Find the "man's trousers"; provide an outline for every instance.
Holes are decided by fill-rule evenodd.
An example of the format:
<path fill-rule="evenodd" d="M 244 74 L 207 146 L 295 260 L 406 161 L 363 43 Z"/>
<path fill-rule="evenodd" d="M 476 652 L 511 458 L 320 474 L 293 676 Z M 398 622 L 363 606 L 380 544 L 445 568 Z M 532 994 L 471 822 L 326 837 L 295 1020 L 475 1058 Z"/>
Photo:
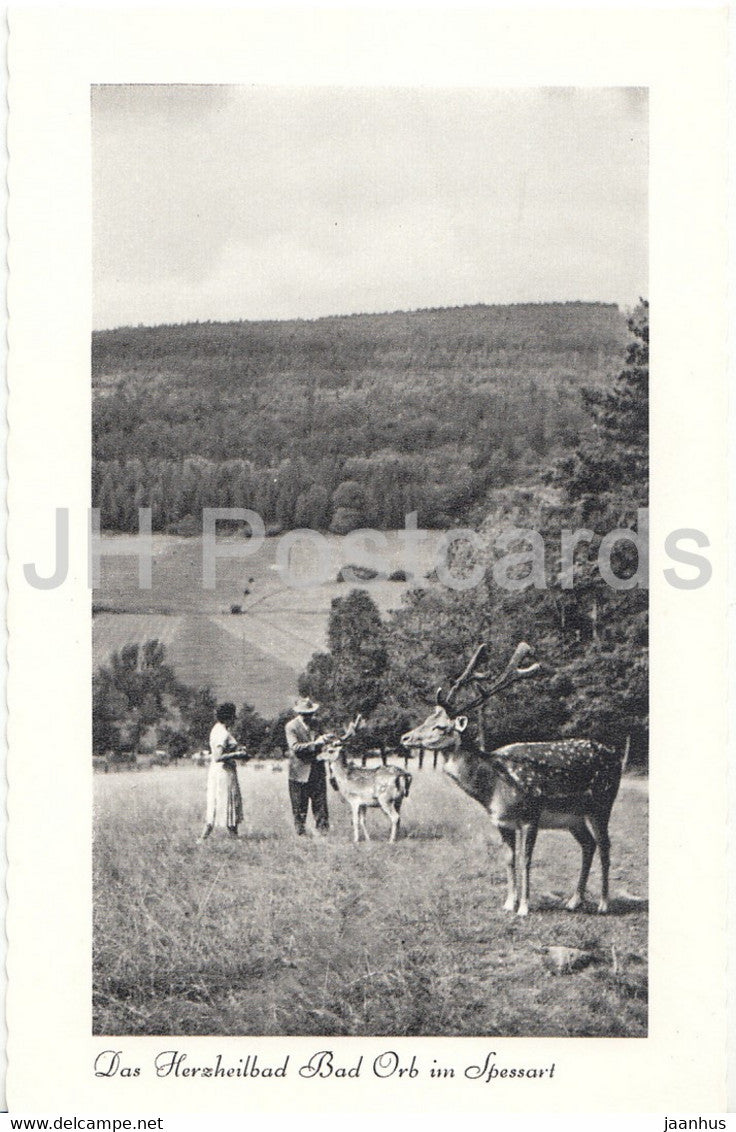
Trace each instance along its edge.
<path fill-rule="evenodd" d="M 312 765 L 309 780 L 303 783 L 289 779 L 289 791 L 293 815 L 297 834 L 301 835 L 305 834 L 305 826 L 310 800 L 317 830 L 324 833 L 328 831 L 329 826 L 325 769 L 323 763 L 319 762 Z"/>

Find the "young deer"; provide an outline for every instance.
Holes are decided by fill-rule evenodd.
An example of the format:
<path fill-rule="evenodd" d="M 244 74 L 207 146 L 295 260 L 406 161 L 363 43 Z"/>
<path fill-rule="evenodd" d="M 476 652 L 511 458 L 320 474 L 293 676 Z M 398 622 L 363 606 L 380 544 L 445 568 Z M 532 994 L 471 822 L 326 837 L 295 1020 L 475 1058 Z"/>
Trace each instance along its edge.
<path fill-rule="evenodd" d="M 407 771 L 395 766 L 381 766 L 375 769 L 358 768 L 351 765 L 345 753 L 344 744 L 364 722 L 359 714 L 341 736 L 330 736 L 324 748 L 316 757 L 328 763 L 331 781 L 351 807 L 353 823 L 353 839 L 355 843 L 359 842 L 361 828 L 366 840 L 370 840 L 365 821 L 366 808 L 380 808 L 389 818 L 391 825 L 389 841 L 395 842 L 400 826 L 400 811 L 404 798 L 408 796 L 412 777 Z"/>
<path fill-rule="evenodd" d="M 450 715 L 452 697 L 463 684 L 472 683 L 481 696 L 470 706 L 475 706 L 493 693 L 539 670 L 539 664 L 521 665 L 532 650 L 524 642 L 518 646 L 502 675 L 487 689 L 481 684 L 490 677 L 474 670 L 486 647 L 481 645 L 460 678 L 443 699 L 441 688 L 437 694 L 437 706 L 423 723 L 402 737 L 404 747 L 443 751 L 446 772 L 488 811 L 502 838 L 506 855 L 508 894 L 503 908 L 524 917 L 528 912 L 530 867 L 538 829 L 567 829 L 582 848 L 582 866 L 575 892 L 565 906 L 572 911 L 583 905 L 588 877 L 596 847 L 600 854 L 602 881 L 598 913 L 608 912 L 609 884 L 609 848 L 608 824 L 623 769 L 623 758 L 597 742 L 581 739 L 566 739 L 550 742 L 513 743 L 488 754 L 466 740 L 467 715 Z M 520 886 L 517 882 L 517 859 L 520 858 Z"/>

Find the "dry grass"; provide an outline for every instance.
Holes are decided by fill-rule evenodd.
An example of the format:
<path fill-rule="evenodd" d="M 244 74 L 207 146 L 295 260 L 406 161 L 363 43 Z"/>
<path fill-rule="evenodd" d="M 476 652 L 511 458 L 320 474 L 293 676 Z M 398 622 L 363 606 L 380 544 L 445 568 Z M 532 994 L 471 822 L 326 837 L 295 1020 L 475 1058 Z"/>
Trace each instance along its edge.
<path fill-rule="evenodd" d="M 482 810 L 437 771 L 417 772 L 405 810 L 404 837 L 393 847 L 384 840 L 352 846 L 346 809 L 330 791 L 332 830 L 327 840 L 296 839 L 291 830 L 286 775 L 250 766 L 241 771 L 246 817 L 242 841 L 231 842 L 216 833 L 205 845 L 196 845 L 203 808 L 206 770 L 186 768 L 96 777 L 94 1030 L 100 1034 L 156 1034 L 645 1036 L 646 1032 L 646 790 L 625 783 L 612 816 L 612 911 L 608 917 L 562 911 L 560 898 L 572 891 L 580 854 L 569 834 L 541 833 L 534 858 L 532 912 L 525 921 L 502 912 L 504 873 L 496 836 Z M 584 969 L 557 976 L 548 969 L 547 947 L 564 945 L 592 951 L 596 960 Z M 374 812 L 371 829 L 383 840 L 388 823 Z M 596 861 L 590 889 L 595 896 L 599 878 Z"/>

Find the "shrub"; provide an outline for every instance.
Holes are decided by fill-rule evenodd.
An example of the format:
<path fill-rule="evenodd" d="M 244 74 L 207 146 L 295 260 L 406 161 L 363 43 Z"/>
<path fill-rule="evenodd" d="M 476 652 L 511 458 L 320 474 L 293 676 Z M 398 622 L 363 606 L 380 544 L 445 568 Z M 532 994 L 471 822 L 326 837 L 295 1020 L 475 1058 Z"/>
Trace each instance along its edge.
<path fill-rule="evenodd" d="M 347 534 L 361 527 L 362 523 L 362 517 L 359 511 L 353 508 L 343 507 L 339 507 L 334 514 L 329 529 L 330 533 L 341 535 Z"/>
<path fill-rule="evenodd" d="M 341 482 L 333 494 L 332 501 L 334 509 L 354 509 L 360 511 L 364 510 L 366 503 L 366 495 L 365 490 L 362 485 L 357 482 L 352 480 Z"/>
<path fill-rule="evenodd" d="M 378 571 L 369 567 L 358 565 L 349 564 L 340 569 L 336 578 L 337 582 L 373 581 L 378 577 Z"/>

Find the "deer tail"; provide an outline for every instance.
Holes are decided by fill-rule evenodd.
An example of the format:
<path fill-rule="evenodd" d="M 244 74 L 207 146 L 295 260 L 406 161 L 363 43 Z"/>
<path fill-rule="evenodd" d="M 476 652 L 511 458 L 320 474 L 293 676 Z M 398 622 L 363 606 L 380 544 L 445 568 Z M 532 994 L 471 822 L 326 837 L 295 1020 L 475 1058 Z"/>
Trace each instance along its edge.
<path fill-rule="evenodd" d="M 403 771 L 397 776 L 396 785 L 397 789 L 401 790 L 406 798 L 408 797 L 412 778 L 412 776 L 409 772 Z"/>

